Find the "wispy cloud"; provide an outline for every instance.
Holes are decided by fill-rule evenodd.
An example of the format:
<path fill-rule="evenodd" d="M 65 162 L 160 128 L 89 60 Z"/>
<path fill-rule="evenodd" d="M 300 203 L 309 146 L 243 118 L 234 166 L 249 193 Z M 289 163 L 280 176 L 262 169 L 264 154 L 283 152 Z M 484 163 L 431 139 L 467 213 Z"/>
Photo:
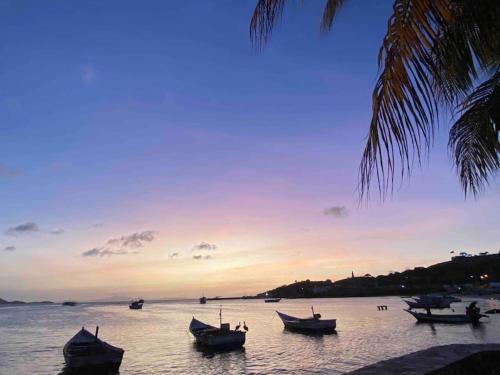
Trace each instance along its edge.
<path fill-rule="evenodd" d="M 168 255 L 169 260 L 170 259 L 176 258 L 180 256 L 181 254 L 178 252 L 174 252 Z"/>
<path fill-rule="evenodd" d="M 150 242 L 154 240 L 156 232 L 149 230 L 148 231 L 138 232 L 126 236 L 122 236 L 118 238 L 111 239 L 107 241 L 107 245 L 117 246 L 121 247 L 130 248 L 136 248 L 143 247 L 145 242 Z"/>
<path fill-rule="evenodd" d="M 196 260 L 207 260 L 212 258 L 212 256 L 208 254 L 209 255 L 193 255 L 193 257 L 192 258 Z"/>
<path fill-rule="evenodd" d="M 145 243 L 151 242 L 155 239 L 157 232 L 149 230 L 148 231 L 138 232 L 125 236 L 110 239 L 102 246 L 91 249 L 83 252 L 81 256 L 86 257 L 107 256 L 116 255 L 136 254 L 140 253 L 136 249 L 144 247 Z"/>
<path fill-rule="evenodd" d="M 82 82 L 86 85 L 90 85 L 91 84 L 95 81 L 96 77 L 96 72 L 94 66 L 91 64 L 87 64 L 82 67 L 81 72 L 81 78 Z"/>
<path fill-rule="evenodd" d="M 63 229 L 56 229 L 49 232 L 52 234 L 57 235 L 63 234 L 66 231 Z"/>
<path fill-rule="evenodd" d="M 3 249 L 6 251 L 15 251 L 16 249 L 16 247 L 14 246 L 8 246 Z"/>
<path fill-rule="evenodd" d="M 110 250 L 112 249 L 101 247 L 103 248 L 94 248 L 90 250 L 83 252 L 82 255 L 84 257 L 92 257 L 99 256 L 104 257 L 102 256 L 121 255 L 125 255 L 130 253 L 128 251 L 119 249 L 120 250 Z"/>
<path fill-rule="evenodd" d="M 218 247 L 214 244 L 211 244 L 203 241 L 199 244 L 195 245 L 192 249 L 192 251 L 205 251 L 216 250 L 217 248 Z"/>
<path fill-rule="evenodd" d="M 4 234 L 12 236 L 17 236 L 21 235 L 28 234 L 39 231 L 38 225 L 36 223 L 32 222 L 26 222 L 28 223 L 21 224 L 14 227 L 12 227 L 6 230 Z"/>
<path fill-rule="evenodd" d="M 0 164 L 0 177 L 15 177 L 19 175 L 20 175 L 20 172 L 18 170 L 14 169 L 11 168 L 4 165 Z"/>
<path fill-rule="evenodd" d="M 323 210 L 323 214 L 329 216 L 331 216 L 339 218 L 347 217 L 348 215 L 348 211 L 346 207 L 344 206 L 333 206 Z"/>

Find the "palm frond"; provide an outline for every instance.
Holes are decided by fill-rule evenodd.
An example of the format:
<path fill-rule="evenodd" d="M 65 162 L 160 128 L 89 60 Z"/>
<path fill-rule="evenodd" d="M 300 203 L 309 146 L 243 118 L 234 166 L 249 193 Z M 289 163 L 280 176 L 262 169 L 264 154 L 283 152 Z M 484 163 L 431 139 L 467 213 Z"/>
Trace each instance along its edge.
<path fill-rule="evenodd" d="M 267 43 L 272 33 L 274 27 L 279 18 L 281 17 L 286 0 L 258 0 L 250 22 L 250 38 L 253 44 L 258 48 L 260 48 Z"/>
<path fill-rule="evenodd" d="M 321 31 L 325 32 L 330 31 L 335 17 L 338 11 L 343 4 L 345 0 L 327 0 L 324 10 L 320 26 Z"/>
<path fill-rule="evenodd" d="M 380 194 L 383 199 L 386 193 L 393 188 L 395 170 L 399 169 L 401 178 L 410 173 L 414 157 L 419 163 L 423 154 L 428 152 L 432 143 L 434 128 L 434 122 L 437 118 L 438 108 L 436 94 L 433 88 L 432 73 L 434 69 L 432 64 L 434 47 L 440 36 L 440 30 L 453 21 L 453 10 L 448 0 L 395 0 L 386 35 L 379 53 L 379 65 L 380 73 L 372 97 L 373 112 L 367 141 L 360 166 L 360 189 L 361 197 L 369 192 L 373 172 L 375 172 Z"/>
<path fill-rule="evenodd" d="M 461 106 L 460 117 L 454 124 L 450 130 L 449 147 L 453 153 L 460 181 L 466 195 L 470 191 L 476 196 L 488 182 L 490 177 L 500 169 L 500 145 L 499 141 L 500 123 L 500 72 L 496 72 L 490 79 L 483 83 L 472 93 L 466 99 Z"/>

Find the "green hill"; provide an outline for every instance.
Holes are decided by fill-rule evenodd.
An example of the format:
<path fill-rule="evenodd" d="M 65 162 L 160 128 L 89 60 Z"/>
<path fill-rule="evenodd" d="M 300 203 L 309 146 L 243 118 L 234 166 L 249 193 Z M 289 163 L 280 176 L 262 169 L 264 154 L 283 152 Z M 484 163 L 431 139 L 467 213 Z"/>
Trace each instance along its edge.
<path fill-rule="evenodd" d="M 491 292 L 487 284 L 492 281 L 500 281 L 500 254 L 467 257 L 454 257 L 453 260 L 426 267 L 417 267 L 411 270 L 373 277 L 369 275 L 348 278 L 334 282 L 330 280 L 322 281 L 301 281 L 279 287 L 258 295 L 288 298 L 335 297 L 347 297 L 393 295 L 412 294 L 447 291 L 452 292 L 464 292 L 468 291 L 476 293 Z"/>

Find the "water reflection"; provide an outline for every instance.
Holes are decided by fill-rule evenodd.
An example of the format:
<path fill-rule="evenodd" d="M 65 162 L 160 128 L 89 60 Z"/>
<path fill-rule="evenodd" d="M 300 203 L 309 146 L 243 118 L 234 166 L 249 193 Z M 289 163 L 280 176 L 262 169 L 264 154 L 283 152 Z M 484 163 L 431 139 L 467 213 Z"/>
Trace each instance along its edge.
<path fill-rule="evenodd" d="M 336 318 L 339 324 L 336 332 L 328 335 L 313 335 L 293 332 L 284 329 L 273 308 L 259 301 L 232 301 L 222 302 L 227 320 L 233 326 L 244 319 L 251 328 L 243 349 L 229 352 L 200 350 L 187 330 L 193 314 L 203 321 L 216 321 L 221 303 L 201 305 L 197 302 L 148 303 L 140 312 L 130 310 L 127 305 L 81 305 L 70 309 L 59 306 L 31 306 L 0 308 L 0 374 L 70 375 L 64 367 L 62 347 L 83 326 L 101 326 L 103 340 L 126 350 L 120 370 L 122 374 L 146 375 L 173 374 L 217 375 L 223 374 L 343 373 L 374 362 L 436 345 L 463 343 L 499 342 L 500 338 L 500 315 L 492 315 L 476 328 L 470 325 L 417 324 L 412 316 L 402 310 L 406 306 L 398 297 L 382 298 L 350 298 L 307 300 L 283 300 L 279 303 L 291 314 L 300 316 L 312 304 L 325 316 Z M 456 306 L 456 311 L 462 311 L 471 300 L 464 297 L 464 302 Z M 374 306 L 388 304 L 388 310 L 381 315 Z M 480 300 L 481 309 L 492 306 L 492 300 Z M 108 375 L 118 373 L 103 372 Z"/>

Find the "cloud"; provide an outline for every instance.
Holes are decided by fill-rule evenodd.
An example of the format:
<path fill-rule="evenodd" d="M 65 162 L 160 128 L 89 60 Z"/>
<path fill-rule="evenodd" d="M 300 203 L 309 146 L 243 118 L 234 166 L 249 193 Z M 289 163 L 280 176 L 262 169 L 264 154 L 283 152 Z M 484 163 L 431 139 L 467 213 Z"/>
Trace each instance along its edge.
<path fill-rule="evenodd" d="M 0 177 L 15 177 L 19 175 L 20 175 L 20 172 L 18 170 L 10 168 L 4 165 L 0 164 Z"/>
<path fill-rule="evenodd" d="M 22 234 L 27 234 L 39 231 L 38 225 L 36 223 L 32 222 L 26 222 L 28 223 L 21 224 L 11 228 L 7 229 L 5 232 L 6 235 L 15 236 L 24 235 Z"/>
<path fill-rule="evenodd" d="M 108 240 L 107 245 L 129 248 L 139 248 L 144 246 L 144 242 L 151 242 L 155 239 L 156 232 L 149 230 L 148 231 L 138 232 L 132 234 L 127 236 L 122 236 L 118 238 Z"/>
<path fill-rule="evenodd" d="M 8 246 L 3 249 L 6 251 L 15 251 L 16 249 L 16 247 L 14 246 Z"/>
<path fill-rule="evenodd" d="M 49 232 L 52 234 L 57 235 L 63 234 L 66 231 L 62 229 L 56 229 Z"/>
<path fill-rule="evenodd" d="M 144 247 L 145 243 L 152 242 L 155 238 L 157 233 L 153 231 L 149 230 L 148 231 L 138 232 L 129 235 L 111 239 L 106 242 L 103 246 L 94 248 L 83 252 L 81 255 L 84 257 L 108 256 L 115 255 L 138 254 L 140 253 L 136 249 Z"/>
<path fill-rule="evenodd" d="M 113 250 L 106 248 L 93 248 L 93 249 L 83 252 L 82 255 L 84 257 L 94 257 L 98 256 L 102 257 L 104 256 L 119 255 L 124 255 L 129 254 L 129 252 L 125 250 Z"/>
<path fill-rule="evenodd" d="M 90 85 L 94 82 L 96 78 L 96 74 L 95 69 L 92 64 L 87 64 L 82 67 L 81 72 L 81 78 L 82 82 L 86 85 Z"/>
<path fill-rule="evenodd" d="M 174 252 L 168 255 L 169 260 L 170 259 L 172 259 L 180 256 L 180 253 L 178 252 Z"/>
<path fill-rule="evenodd" d="M 348 215 L 348 211 L 346 207 L 344 206 L 333 206 L 323 210 L 323 214 L 329 216 L 331 216 L 339 218 L 347 217 Z"/>
<path fill-rule="evenodd" d="M 193 255 L 193 257 L 192 258 L 196 260 L 207 260 L 212 258 L 211 255 Z"/>
<path fill-rule="evenodd" d="M 194 246 L 192 250 L 193 251 L 205 251 L 216 250 L 217 248 L 218 247 L 214 244 L 210 244 L 206 242 L 203 241 L 199 244 Z"/>
<path fill-rule="evenodd" d="M 91 226 L 94 228 L 98 228 L 103 227 L 104 224 L 100 223 L 96 223 Z"/>

